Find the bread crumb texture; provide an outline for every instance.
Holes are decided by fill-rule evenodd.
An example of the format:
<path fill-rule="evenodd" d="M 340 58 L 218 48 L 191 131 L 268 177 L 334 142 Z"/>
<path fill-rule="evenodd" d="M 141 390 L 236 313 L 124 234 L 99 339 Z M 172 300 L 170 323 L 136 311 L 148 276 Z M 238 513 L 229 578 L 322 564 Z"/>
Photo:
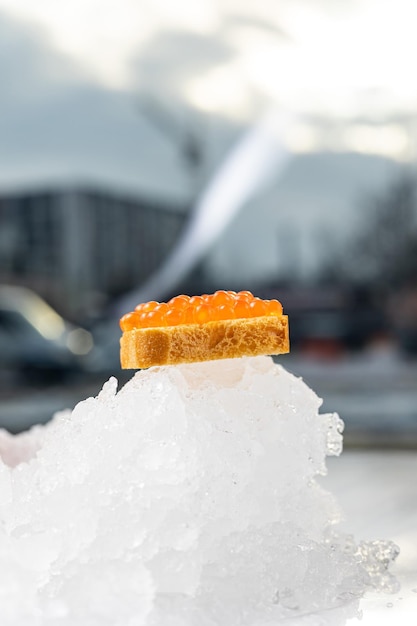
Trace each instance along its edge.
<path fill-rule="evenodd" d="M 289 352 L 288 316 L 270 316 L 208 322 L 204 324 L 185 324 L 177 326 L 136 329 L 123 333 L 120 341 L 121 347 L 121 364 L 123 369 L 140 369 L 158 365 L 173 365 L 182 363 L 250 356 L 280 354 Z"/>

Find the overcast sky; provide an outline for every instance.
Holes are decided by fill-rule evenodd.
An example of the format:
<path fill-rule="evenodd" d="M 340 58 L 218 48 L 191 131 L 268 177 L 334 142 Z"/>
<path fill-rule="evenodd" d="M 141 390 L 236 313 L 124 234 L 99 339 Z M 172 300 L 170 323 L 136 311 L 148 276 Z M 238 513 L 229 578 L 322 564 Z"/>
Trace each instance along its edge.
<path fill-rule="evenodd" d="M 329 147 L 407 159 L 415 147 L 401 118 L 413 116 L 417 105 L 417 83 L 411 79 L 417 51 L 412 4 L 409 0 L 211 0 L 71 0 L 0 0 L 0 69 L 3 87 L 1 97 L 0 183 L 48 172 L 73 176 L 103 176 L 152 188 L 154 183 L 180 195 L 186 181 L 170 136 L 141 119 L 138 103 L 139 95 L 159 104 L 171 121 L 180 126 L 196 110 L 209 115 L 215 128 L 217 119 L 238 123 L 255 117 L 272 105 L 297 114 L 299 122 L 289 139 L 292 149 L 301 152 Z M 157 164 L 168 174 L 163 181 L 153 180 Z M 224 148 L 214 149 L 213 158 L 217 158 Z"/>
<path fill-rule="evenodd" d="M 333 105 L 343 93 L 353 96 L 357 90 L 381 89 L 392 93 L 398 105 L 415 102 L 416 87 L 410 80 L 409 70 L 417 48 L 415 35 L 413 3 L 408 0 L 240 0 L 178 0 L 174 3 L 161 0 L 73 0 L 67 3 L 60 0 L 0 0 L 0 7 L 5 14 L 27 23 L 38 29 L 51 50 L 59 51 L 74 61 L 88 73 L 108 86 L 129 87 L 135 82 L 136 74 L 132 61 L 157 42 L 158 46 L 164 41 L 161 35 L 171 32 L 194 35 L 194 45 L 198 38 L 211 42 L 211 65 L 199 79 L 211 79 L 215 84 L 214 69 L 237 69 L 242 79 L 256 83 L 258 88 L 284 99 L 289 92 L 309 88 L 323 104 L 330 95 Z M 162 45 L 157 51 L 164 66 L 162 74 L 167 77 L 178 59 L 192 63 L 191 49 L 186 42 L 171 58 L 172 47 Z M 181 89 L 191 85 L 180 84 Z M 196 57 L 202 53 L 196 49 Z"/>
<path fill-rule="evenodd" d="M 327 172 L 317 173 L 322 187 L 313 187 L 314 196 L 306 196 L 309 183 L 304 178 L 304 204 L 296 190 L 298 183 L 290 176 L 294 189 L 283 186 L 281 201 L 289 214 L 297 206 L 300 227 L 306 226 L 312 205 L 323 218 L 335 224 L 349 212 L 349 205 L 365 184 L 378 186 L 386 173 L 385 157 L 400 163 L 415 157 L 417 87 L 412 66 L 417 55 L 413 3 L 406 0 L 178 0 L 35 0 L 0 0 L 0 187 L 4 189 L 55 182 L 94 182 L 139 193 L 151 193 L 184 201 L 195 191 L 178 142 L 184 128 L 199 133 L 205 146 L 206 174 L 215 168 L 241 127 L 271 108 L 292 112 L 297 122 L 286 139 L 293 153 L 309 155 L 329 150 L 334 155 L 350 152 L 365 156 L 358 168 L 349 161 L 348 175 L 339 177 L 345 201 L 337 202 L 340 189 L 326 181 Z M 248 258 L 239 259 L 239 244 L 244 232 L 228 247 L 236 252 L 232 265 L 253 262 Z M 237 228 L 256 229 L 256 220 L 247 213 Z M 269 267 L 276 263 L 277 247 L 270 234 Z M 275 199 L 262 205 L 273 212 Z M 218 264 L 223 262 L 219 251 Z"/>

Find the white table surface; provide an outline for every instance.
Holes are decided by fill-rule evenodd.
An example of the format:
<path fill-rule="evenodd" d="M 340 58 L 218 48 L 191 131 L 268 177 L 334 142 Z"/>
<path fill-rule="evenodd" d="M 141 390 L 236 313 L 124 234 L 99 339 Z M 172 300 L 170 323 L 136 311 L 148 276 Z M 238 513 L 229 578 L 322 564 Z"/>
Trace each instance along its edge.
<path fill-rule="evenodd" d="M 353 618 L 346 621 L 349 626 L 382 626 L 389 624 L 417 626 L 417 451 L 389 451 L 345 450 L 341 457 L 328 459 L 329 474 L 323 480 L 323 485 L 336 496 L 345 513 L 345 519 L 339 529 L 353 534 L 356 541 L 364 540 L 387 539 L 394 541 L 400 548 L 401 552 L 392 570 L 401 585 L 400 592 L 393 594 L 383 594 L 369 593 L 361 600 L 360 608 L 363 613 L 362 619 Z"/>

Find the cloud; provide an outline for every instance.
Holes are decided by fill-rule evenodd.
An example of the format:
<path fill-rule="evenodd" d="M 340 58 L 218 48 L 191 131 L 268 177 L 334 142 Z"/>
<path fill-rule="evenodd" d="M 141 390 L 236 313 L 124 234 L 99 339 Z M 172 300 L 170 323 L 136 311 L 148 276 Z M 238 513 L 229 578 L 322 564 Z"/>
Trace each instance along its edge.
<path fill-rule="evenodd" d="M 162 92 L 168 95 L 183 93 L 185 88 L 190 80 L 207 72 L 214 66 L 229 62 L 235 53 L 232 47 L 220 37 L 210 36 L 210 37 L 186 31 L 162 31 L 156 33 L 142 50 L 134 56 L 131 63 L 133 84 L 139 89 L 147 91 Z"/>
<path fill-rule="evenodd" d="M 40 29 L 0 14 L 0 73 L 2 84 L 0 102 L 0 185 L 4 188 L 47 184 L 54 181 L 64 183 L 89 181 L 138 191 L 171 194 L 175 197 L 185 196 L 186 182 L 171 142 L 156 132 L 138 112 L 132 93 L 107 89 L 97 84 L 80 68 L 54 50 Z M 162 167 L 166 174 L 162 181 L 159 173 Z"/>
<path fill-rule="evenodd" d="M 69 88 L 75 83 L 87 79 L 81 69 L 68 59 L 60 55 L 48 45 L 48 38 L 43 30 L 31 24 L 11 18 L 4 13 L 0 13 L 0 73 L 2 84 L 0 103 L 2 107 L 8 103 L 17 106 L 24 104 L 26 108 L 46 99 L 55 93 Z"/>

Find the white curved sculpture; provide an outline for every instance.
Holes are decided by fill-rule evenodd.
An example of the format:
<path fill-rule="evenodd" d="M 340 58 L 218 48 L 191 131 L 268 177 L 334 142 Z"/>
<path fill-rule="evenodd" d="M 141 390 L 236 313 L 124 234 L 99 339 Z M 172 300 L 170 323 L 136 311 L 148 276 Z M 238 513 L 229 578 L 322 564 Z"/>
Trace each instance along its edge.
<path fill-rule="evenodd" d="M 161 300 L 167 293 L 172 293 L 175 288 L 202 258 L 249 198 L 273 175 L 278 178 L 290 159 L 291 155 L 283 138 L 284 129 L 291 121 L 286 117 L 275 113 L 267 116 L 247 132 L 229 154 L 201 196 L 183 234 L 179 239 L 174 249 L 160 268 L 142 286 L 123 297 L 118 303 L 117 309 L 120 314 L 133 310 L 138 303 L 150 300 Z"/>

